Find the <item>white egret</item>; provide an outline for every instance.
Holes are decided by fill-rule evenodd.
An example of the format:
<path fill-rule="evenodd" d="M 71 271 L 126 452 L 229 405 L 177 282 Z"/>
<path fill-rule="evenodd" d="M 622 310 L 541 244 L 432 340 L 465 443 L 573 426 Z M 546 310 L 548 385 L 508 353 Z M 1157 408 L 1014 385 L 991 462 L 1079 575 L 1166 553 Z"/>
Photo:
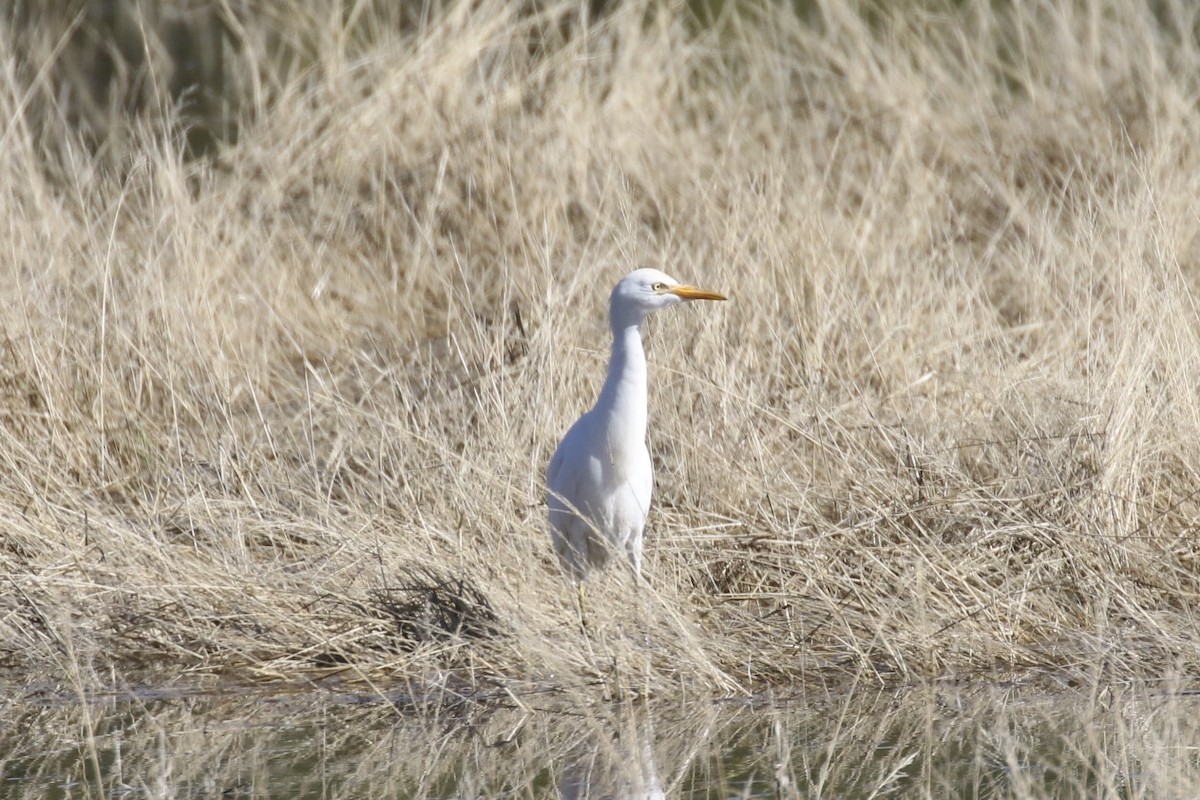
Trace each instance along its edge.
<path fill-rule="evenodd" d="M 583 616 L 583 580 L 593 571 L 604 568 L 615 554 L 625 552 L 636 579 L 640 579 L 644 528 L 650 507 L 653 484 L 652 463 L 646 443 L 647 421 L 647 364 L 641 336 L 641 324 L 650 313 L 690 300 L 726 300 L 721 294 L 688 286 L 655 269 L 643 268 L 631 272 L 617 283 L 611 294 L 609 318 L 613 339 L 606 380 L 594 406 L 574 423 L 563 438 L 551 460 L 547 472 L 548 503 L 552 542 L 563 567 L 579 583 L 580 612 Z"/>

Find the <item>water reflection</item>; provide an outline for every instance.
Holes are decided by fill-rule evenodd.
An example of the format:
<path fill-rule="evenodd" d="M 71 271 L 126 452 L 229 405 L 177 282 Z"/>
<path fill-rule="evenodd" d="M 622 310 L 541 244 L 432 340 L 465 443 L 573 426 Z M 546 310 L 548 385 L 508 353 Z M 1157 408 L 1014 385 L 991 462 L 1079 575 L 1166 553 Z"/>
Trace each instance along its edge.
<path fill-rule="evenodd" d="M 205 695 L 111 697 L 85 705 L 56 698 L 22 696 L 10 690 L 0 700 L 0 798 L 110 797 L 463 798 L 677 798 L 1056 797 L 1200 796 L 1200 720 L 1195 696 L 1151 688 L 1048 694 L 993 686 L 970 689 L 929 687 L 893 692 L 809 693 L 780 702 L 580 706 L 555 698 L 521 709 L 472 705 L 424 708 L 370 695 L 224 693 Z"/>
<path fill-rule="evenodd" d="M 587 735 L 575 752 L 571 753 L 563 767 L 560 784 L 560 797 L 564 800 L 617 800 L 622 797 L 631 800 L 665 800 L 666 795 L 658 775 L 647 730 L 635 729 L 635 736 L 609 738 L 600 734 Z"/>
<path fill-rule="evenodd" d="M 689 715 L 684 718 L 694 729 L 690 738 L 693 745 L 686 754 L 672 753 L 666 755 L 674 764 L 665 784 L 658 765 L 659 757 L 656 753 L 653 720 L 650 709 L 643 707 L 618 707 L 611 708 L 601 718 L 593 719 L 565 757 L 559 785 L 561 800 L 665 800 L 667 793 L 690 766 L 701 745 L 707 740 L 715 717 L 714 713 Z"/>

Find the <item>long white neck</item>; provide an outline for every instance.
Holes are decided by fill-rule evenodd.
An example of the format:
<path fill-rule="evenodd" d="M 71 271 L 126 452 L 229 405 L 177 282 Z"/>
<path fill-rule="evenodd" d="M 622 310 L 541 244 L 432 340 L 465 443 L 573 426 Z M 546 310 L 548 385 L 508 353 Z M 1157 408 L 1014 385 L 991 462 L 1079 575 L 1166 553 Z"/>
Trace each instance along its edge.
<path fill-rule="evenodd" d="M 618 327 L 614 325 L 612 350 L 606 379 L 596 404 L 595 409 L 605 416 L 610 433 L 616 433 L 622 443 L 644 443 L 647 429 L 647 364 L 638 322 Z"/>

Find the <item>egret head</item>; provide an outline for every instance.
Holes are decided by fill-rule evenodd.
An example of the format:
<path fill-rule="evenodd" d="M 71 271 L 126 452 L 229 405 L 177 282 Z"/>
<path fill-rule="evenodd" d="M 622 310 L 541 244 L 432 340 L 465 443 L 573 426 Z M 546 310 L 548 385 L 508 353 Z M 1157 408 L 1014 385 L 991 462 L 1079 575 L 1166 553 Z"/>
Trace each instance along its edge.
<path fill-rule="evenodd" d="M 610 308 L 610 321 L 614 330 L 642 322 L 648 314 L 680 303 L 695 300 L 726 300 L 724 296 L 718 293 L 683 284 L 661 271 L 651 268 L 640 268 L 628 274 L 616 284 L 611 295 Z"/>

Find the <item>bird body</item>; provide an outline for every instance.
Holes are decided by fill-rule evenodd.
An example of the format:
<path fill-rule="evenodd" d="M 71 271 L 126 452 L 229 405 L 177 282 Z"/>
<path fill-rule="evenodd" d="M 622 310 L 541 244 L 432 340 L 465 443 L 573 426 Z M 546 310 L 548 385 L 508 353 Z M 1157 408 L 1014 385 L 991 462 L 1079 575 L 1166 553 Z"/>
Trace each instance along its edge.
<path fill-rule="evenodd" d="M 618 283 L 611 294 L 609 315 L 613 338 L 607 376 L 596 403 L 569 428 L 552 458 L 547 473 L 547 498 L 552 540 L 561 564 L 574 579 L 582 581 L 592 572 L 604 568 L 617 553 L 625 553 L 635 576 L 640 578 L 644 530 L 653 491 L 653 467 L 646 443 L 647 421 L 647 365 L 640 328 L 648 313 L 692 299 L 725 300 L 720 294 L 685 286 L 659 270 L 644 268 L 633 271 Z"/>

